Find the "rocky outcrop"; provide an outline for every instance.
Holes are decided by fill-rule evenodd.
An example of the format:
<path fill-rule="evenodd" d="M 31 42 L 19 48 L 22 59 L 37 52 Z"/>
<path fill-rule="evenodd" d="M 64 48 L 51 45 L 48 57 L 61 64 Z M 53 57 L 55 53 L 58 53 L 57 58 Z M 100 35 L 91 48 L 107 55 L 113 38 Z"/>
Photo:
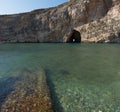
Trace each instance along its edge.
<path fill-rule="evenodd" d="M 68 2 L 63 4 L 56 7 L 45 9 L 36 10 L 31 12 L 27 13 L 12 15 L 6 15 L 0 16 L 0 42 L 66 42 L 71 35 L 74 29 L 77 29 L 81 34 L 81 39 L 84 43 L 84 40 L 88 39 L 87 43 L 88 42 L 92 42 L 94 41 L 88 41 L 93 38 L 91 33 L 89 33 L 89 36 L 84 36 L 88 34 L 88 30 L 87 29 L 85 30 L 87 24 L 92 24 L 97 21 L 98 21 L 95 25 L 99 27 L 97 24 L 101 24 L 98 22 L 105 21 L 102 19 L 108 12 L 110 13 L 113 2 L 112 0 L 71 0 Z M 118 4 L 119 0 L 114 0 L 114 5 Z M 112 18 L 110 14 L 108 14 L 109 16 L 109 21 Z M 100 29 L 103 31 L 104 33 L 104 29 Z M 116 6 L 114 7 L 118 7 L 120 6 Z M 99 41 L 95 41 L 93 42 L 97 42 Z M 98 40 L 101 41 L 101 39 Z M 93 31 L 92 29 L 91 32 Z"/>
<path fill-rule="evenodd" d="M 101 42 L 99 43 L 104 42 L 120 42 L 120 2 L 115 2 L 116 5 L 115 5 L 110 9 L 105 17 L 101 19 L 96 20 L 92 22 L 81 26 L 76 28 L 76 31 L 77 29 L 80 33 L 81 31 L 82 40 L 80 41 L 85 42 Z"/>

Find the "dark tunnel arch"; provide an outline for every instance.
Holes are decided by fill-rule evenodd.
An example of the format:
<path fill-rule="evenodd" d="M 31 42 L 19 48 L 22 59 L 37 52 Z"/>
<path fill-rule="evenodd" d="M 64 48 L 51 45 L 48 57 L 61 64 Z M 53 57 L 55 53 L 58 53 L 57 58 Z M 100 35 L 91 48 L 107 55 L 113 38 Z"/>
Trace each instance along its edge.
<path fill-rule="evenodd" d="M 67 40 L 67 43 L 81 43 L 81 36 L 80 32 L 76 31 L 78 30 L 73 30 L 71 34 Z"/>

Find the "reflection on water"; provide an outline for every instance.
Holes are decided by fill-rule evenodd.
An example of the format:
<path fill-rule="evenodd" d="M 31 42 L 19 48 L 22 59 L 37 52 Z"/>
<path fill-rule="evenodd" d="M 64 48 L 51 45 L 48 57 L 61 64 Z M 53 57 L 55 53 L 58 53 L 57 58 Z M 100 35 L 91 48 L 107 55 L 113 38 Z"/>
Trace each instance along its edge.
<path fill-rule="evenodd" d="M 0 107 L 5 103 L 6 99 L 13 90 L 13 85 L 20 79 L 14 79 L 19 75 L 15 71 L 28 70 L 30 69 L 32 72 L 35 72 L 37 67 L 37 71 L 41 71 L 41 67 L 43 69 L 47 77 L 47 81 L 51 92 L 51 96 L 53 105 L 56 112 L 120 112 L 120 94 L 119 96 L 120 90 L 120 62 L 119 58 L 120 52 L 120 44 L 7 44 L 0 46 L 0 92 Z M 33 73 L 32 78 L 33 79 L 37 76 Z M 38 78 L 33 81 L 38 82 Z M 24 76 L 20 74 L 19 77 L 23 77 Z M 9 86 L 9 81 L 11 82 Z M 35 84 L 34 82 L 32 86 Z"/>

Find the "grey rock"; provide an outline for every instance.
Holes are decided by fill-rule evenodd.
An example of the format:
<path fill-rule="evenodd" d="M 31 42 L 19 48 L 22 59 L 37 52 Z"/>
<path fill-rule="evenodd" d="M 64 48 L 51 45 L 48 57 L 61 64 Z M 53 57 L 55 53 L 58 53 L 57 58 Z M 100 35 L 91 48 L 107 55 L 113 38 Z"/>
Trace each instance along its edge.
<path fill-rule="evenodd" d="M 107 15 L 107 12 L 111 10 L 111 7 L 115 7 L 118 4 L 119 0 L 114 1 L 110 0 L 70 0 L 70 1 L 60 5 L 56 7 L 44 9 L 35 10 L 27 13 L 18 14 L 10 15 L 1 15 L 0 18 L 0 43 L 7 42 L 66 42 L 66 41 L 69 37 L 70 39 L 71 33 L 75 29 L 81 33 L 82 33 L 81 35 L 81 37 L 84 43 L 84 40 L 89 37 L 86 37 L 82 36 L 84 32 L 85 33 L 87 33 L 87 29 L 83 32 L 80 30 L 85 28 L 80 28 L 87 24 L 91 24 L 91 22 L 93 22 L 97 20 L 101 20 L 103 17 Z M 101 39 L 97 39 L 99 40 L 94 42 L 102 41 L 101 40 Z M 116 42 L 117 41 L 120 40 L 115 38 Z M 105 29 L 100 29 L 104 32 Z M 92 35 L 93 34 L 88 34 L 91 35 L 90 38 L 92 38 Z M 88 42 L 92 42 L 94 41 L 89 41 L 89 39 L 88 38 Z M 106 41 L 106 39 L 102 39 L 104 41 Z M 114 40 L 110 39 L 108 40 L 112 41 Z M 114 4 L 114 6 L 111 5 Z M 99 26 L 99 21 L 98 24 Z"/>

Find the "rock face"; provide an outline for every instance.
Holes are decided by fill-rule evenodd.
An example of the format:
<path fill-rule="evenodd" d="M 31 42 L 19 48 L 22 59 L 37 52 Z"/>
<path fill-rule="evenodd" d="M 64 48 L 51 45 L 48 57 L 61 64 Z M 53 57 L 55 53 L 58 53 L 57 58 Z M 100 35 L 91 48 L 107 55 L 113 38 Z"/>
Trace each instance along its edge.
<path fill-rule="evenodd" d="M 84 42 L 99 42 L 97 41 L 107 42 L 118 41 L 119 36 L 116 36 L 115 30 L 117 29 L 118 35 L 119 35 L 120 30 L 119 14 L 115 14 L 120 12 L 119 11 L 119 0 L 113 0 L 115 1 L 109 0 L 71 0 L 68 2 L 63 4 L 56 7 L 45 9 L 36 10 L 31 12 L 27 13 L 12 15 L 6 15 L 0 16 L 0 42 L 51 42 L 66 42 L 70 37 L 72 33 L 75 29 L 80 32 L 81 36 L 81 41 Z M 96 24 L 97 25 L 93 28 L 97 27 L 98 29 L 102 22 L 105 22 L 107 26 L 103 29 L 101 27 L 99 32 L 98 34 L 96 29 L 96 31 L 90 28 L 92 24 Z M 101 37 L 106 31 L 108 27 L 117 27 L 113 30 L 108 31 L 114 35 L 109 34 L 109 36 L 106 34 L 105 36 Z M 94 40 L 95 36 L 97 40 Z M 89 27 L 87 31 L 87 26 Z M 95 33 L 95 35 L 92 34 Z M 115 25 L 114 23 L 115 20 Z"/>
<path fill-rule="evenodd" d="M 77 29 L 80 33 L 81 31 L 81 36 L 83 37 L 82 40 L 82 42 L 101 42 L 99 43 L 104 42 L 115 42 L 119 43 L 120 41 L 120 3 L 119 3 L 110 9 L 105 17 L 101 19 L 93 21 L 93 22 L 86 24 L 76 28 L 76 31 Z"/>

